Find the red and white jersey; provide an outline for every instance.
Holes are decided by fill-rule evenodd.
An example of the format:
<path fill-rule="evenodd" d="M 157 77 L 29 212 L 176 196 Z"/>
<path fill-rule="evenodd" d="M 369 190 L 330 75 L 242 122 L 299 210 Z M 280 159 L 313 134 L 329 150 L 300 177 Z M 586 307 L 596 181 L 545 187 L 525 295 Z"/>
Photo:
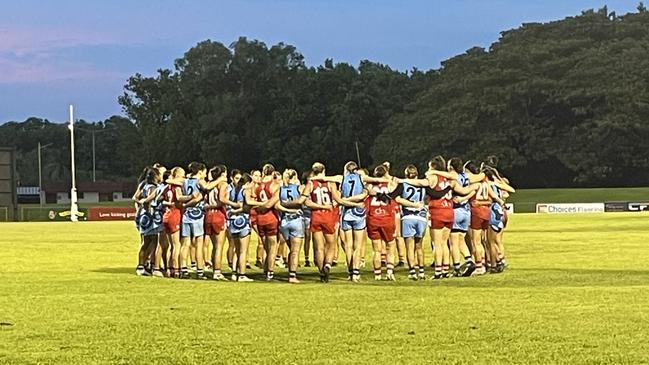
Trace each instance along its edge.
<path fill-rule="evenodd" d="M 273 195 L 272 188 L 273 181 L 263 181 L 256 185 L 255 192 L 256 200 L 263 203 L 271 199 Z M 262 214 L 257 211 L 257 222 L 260 224 L 265 224 L 274 223 L 278 222 L 278 218 L 274 208 L 271 208 Z"/>
<path fill-rule="evenodd" d="M 205 197 L 205 204 L 213 207 L 205 210 L 210 211 L 217 211 L 215 210 L 221 211 L 225 214 L 225 206 L 220 202 L 219 197 L 220 191 L 219 186 L 223 187 L 227 189 L 227 184 L 223 183 L 211 190 Z"/>
<path fill-rule="evenodd" d="M 310 197 L 311 201 L 317 204 L 322 205 L 333 205 L 334 200 L 333 199 L 330 185 L 326 182 L 316 181 L 311 181 L 312 187 Z M 315 212 L 319 209 L 314 209 Z"/>
<path fill-rule="evenodd" d="M 391 200 L 387 203 L 382 201 L 375 196 L 370 195 L 365 201 L 367 214 L 368 224 L 375 225 L 389 225 L 394 224 L 396 211 L 395 206 L 397 205 L 395 201 Z M 372 186 L 371 191 L 377 193 L 383 193 L 387 194 L 390 192 L 388 188 L 388 183 L 379 183 Z"/>
<path fill-rule="evenodd" d="M 479 187 L 474 196 L 470 199 L 472 207 L 479 206 L 487 206 L 491 203 L 491 199 L 489 195 L 489 191 L 490 187 L 488 182 L 485 177 L 480 183 Z M 484 204 L 479 204 L 481 202 Z"/>
<path fill-rule="evenodd" d="M 443 198 L 430 200 L 429 205 L 429 209 L 453 209 L 452 192 L 453 191 L 449 191 Z M 437 179 L 437 183 L 433 188 L 434 190 L 439 191 L 443 190 L 451 184 L 448 179 L 440 175 L 436 175 Z"/>
<path fill-rule="evenodd" d="M 163 201 L 169 203 L 173 203 L 176 208 L 179 204 L 177 200 L 176 189 L 179 185 L 167 184 L 163 192 Z"/>

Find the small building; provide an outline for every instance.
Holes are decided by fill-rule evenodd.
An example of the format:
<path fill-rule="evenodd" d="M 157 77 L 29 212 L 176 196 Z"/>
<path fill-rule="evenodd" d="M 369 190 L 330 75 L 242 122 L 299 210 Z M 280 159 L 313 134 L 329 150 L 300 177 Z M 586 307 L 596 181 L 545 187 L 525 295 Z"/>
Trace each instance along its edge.
<path fill-rule="evenodd" d="M 94 203 L 116 201 L 129 201 L 135 191 L 135 184 L 127 182 L 98 181 L 96 182 L 77 182 L 77 195 L 78 203 Z M 70 191 L 71 187 L 69 183 L 44 183 L 40 196 L 44 204 L 66 204 L 70 203 Z"/>

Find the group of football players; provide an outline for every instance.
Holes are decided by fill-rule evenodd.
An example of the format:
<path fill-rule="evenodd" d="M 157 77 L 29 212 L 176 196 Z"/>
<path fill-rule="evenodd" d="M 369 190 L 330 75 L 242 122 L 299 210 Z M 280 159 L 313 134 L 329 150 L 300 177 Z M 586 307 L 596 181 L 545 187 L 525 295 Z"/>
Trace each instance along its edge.
<path fill-rule="evenodd" d="M 480 164 L 454 157 L 447 161 L 439 155 L 430 160 L 422 178 L 414 165 L 406 166 L 402 178 L 391 175 L 390 164 L 386 162 L 375 167 L 371 173 L 354 162 L 346 163 L 341 175 L 327 175 L 324 164 L 317 162 L 301 176 L 291 168 L 279 173 L 271 163 L 247 173 L 217 165 L 209 169 L 203 163 L 191 162 L 186 169 L 177 166 L 169 170 L 158 164 L 144 168 L 133 198 L 136 208 L 136 223 L 141 239 L 136 274 L 180 278 L 206 278 L 206 270 L 211 271 L 213 280 L 227 280 L 222 267 L 225 255 L 231 273 L 230 281 L 253 281 L 246 274 L 250 268 L 248 251 L 253 231 L 256 237 L 256 266 L 262 269 L 266 280 L 275 280 L 276 267 L 287 267 L 289 283 L 299 283 L 300 253 L 304 252 L 304 266 L 316 265 L 322 282 L 329 282 L 331 268 L 336 265 L 340 252 L 344 253 L 350 281 L 359 282 L 365 262 L 366 242 L 371 241 L 374 279 L 395 281 L 395 266 L 408 266 L 408 280 L 425 280 L 426 274 L 423 241 L 428 229 L 433 253 L 433 279 L 503 272 L 506 266 L 503 232 L 507 222 L 506 199 L 514 190 L 507 179 L 496 170 L 494 160 Z"/>

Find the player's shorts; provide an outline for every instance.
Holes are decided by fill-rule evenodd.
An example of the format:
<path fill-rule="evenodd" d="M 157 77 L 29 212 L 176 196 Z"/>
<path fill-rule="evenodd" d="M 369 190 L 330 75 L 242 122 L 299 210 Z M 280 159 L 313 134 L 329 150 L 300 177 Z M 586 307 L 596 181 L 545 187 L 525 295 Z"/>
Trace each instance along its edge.
<path fill-rule="evenodd" d="M 490 210 L 490 216 L 489 225 L 492 230 L 496 232 L 499 232 L 503 230 L 505 226 L 505 215 L 503 209 L 501 205 L 497 203 L 492 203 Z"/>
<path fill-rule="evenodd" d="M 356 207 L 352 208 L 347 208 L 343 209 L 343 213 L 341 217 L 341 224 L 340 228 L 344 231 L 353 230 L 361 230 L 365 229 L 367 225 L 366 220 L 366 210 L 363 208 L 359 208 Z"/>
<path fill-rule="evenodd" d="M 228 231 L 233 238 L 242 238 L 250 235 L 251 231 L 250 219 L 248 215 L 240 214 L 231 215 L 228 220 Z"/>
<path fill-rule="evenodd" d="M 181 218 L 182 214 L 180 209 L 174 208 L 170 208 L 165 211 L 163 218 L 163 225 L 166 232 L 170 234 L 176 232 L 180 230 Z"/>
<path fill-rule="evenodd" d="M 471 219 L 470 228 L 476 230 L 483 230 L 488 228 L 489 224 L 489 207 L 473 207 L 471 211 Z"/>
<path fill-rule="evenodd" d="M 337 222 L 337 216 L 333 214 L 328 214 L 313 214 L 311 219 L 310 226 L 310 232 L 321 232 L 325 234 L 334 234 L 336 231 L 338 223 Z"/>
<path fill-rule="evenodd" d="M 386 242 L 390 242 L 394 240 L 395 236 L 396 225 L 392 222 L 383 222 L 383 224 L 373 224 L 368 222 L 367 228 L 367 232 L 368 236 L 371 240 L 382 240 Z"/>
<path fill-rule="evenodd" d="M 204 229 L 205 235 L 218 235 L 222 232 L 225 231 L 226 227 L 225 221 L 218 222 L 216 221 L 206 221 L 205 223 L 205 227 Z"/>
<path fill-rule="evenodd" d="M 277 221 L 273 222 L 265 222 L 262 224 L 261 222 L 257 221 L 257 232 L 260 237 L 269 237 L 276 236 L 278 233 L 278 223 Z"/>
<path fill-rule="evenodd" d="M 402 218 L 401 223 L 401 233 L 402 237 L 407 238 L 415 237 L 418 238 L 422 238 L 425 234 L 427 222 L 423 219 L 411 218 L 405 217 L 407 218 Z"/>
<path fill-rule="evenodd" d="M 441 229 L 445 228 L 452 229 L 454 221 L 454 210 L 451 208 L 434 208 L 430 210 L 430 225 L 431 229 Z"/>
<path fill-rule="evenodd" d="M 138 230 L 141 235 L 147 236 L 154 235 L 159 233 L 159 225 L 156 225 L 154 220 L 155 220 L 154 214 L 147 212 L 143 212 L 138 215 L 138 220 L 137 222 Z"/>
<path fill-rule="evenodd" d="M 181 226 L 181 237 L 198 237 L 204 235 L 204 219 L 195 220 L 191 220 L 183 219 Z"/>
<path fill-rule="evenodd" d="M 289 240 L 292 238 L 304 238 L 305 232 L 304 220 L 300 217 L 290 219 L 282 219 L 280 223 L 279 229 L 281 233 L 285 240 Z"/>
<path fill-rule="evenodd" d="M 452 228 L 452 232 L 467 232 L 469 228 L 471 220 L 471 214 L 469 210 L 465 208 L 458 208 L 454 210 L 454 222 Z"/>

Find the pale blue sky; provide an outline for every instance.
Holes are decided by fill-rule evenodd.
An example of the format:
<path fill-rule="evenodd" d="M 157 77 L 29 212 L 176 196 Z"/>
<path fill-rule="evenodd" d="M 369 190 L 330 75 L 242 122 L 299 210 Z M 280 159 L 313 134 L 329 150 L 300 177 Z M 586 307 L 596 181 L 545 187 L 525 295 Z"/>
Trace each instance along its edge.
<path fill-rule="evenodd" d="M 583 9 L 599 8 L 604 5 L 620 14 L 634 11 L 639 1 L 543 0 L 494 0 L 414 1 L 350 0 L 315 1 L 279 0 L 275 1 L 139 0 L 86 1 L 78 0 L 0 0 L 0 123 L 12 120 L 21 121 L 33 115 L 56 121 L 66 120 L 67 104 L 74 103 L 81 119 L 102 120 L 121 111 L 117 102 L 127 78 L 137 72 L 150 76 L 159 68 L 171 68 L 174 60 L 198 42 L 209 38 L 228 45 L 240 36 L 261 40 L 269 45 L 282 41 L 297 47 L 309 65 L 319 65 L 327 58 L 356 65 L 362 58 L 384 63 L 401 70 L 438 68 L 441 61 L 475 46 L 487 46 L 498 39 L 500 31 L 514 28 L 525 22 L 545 22 L 579 14 Z"/>

